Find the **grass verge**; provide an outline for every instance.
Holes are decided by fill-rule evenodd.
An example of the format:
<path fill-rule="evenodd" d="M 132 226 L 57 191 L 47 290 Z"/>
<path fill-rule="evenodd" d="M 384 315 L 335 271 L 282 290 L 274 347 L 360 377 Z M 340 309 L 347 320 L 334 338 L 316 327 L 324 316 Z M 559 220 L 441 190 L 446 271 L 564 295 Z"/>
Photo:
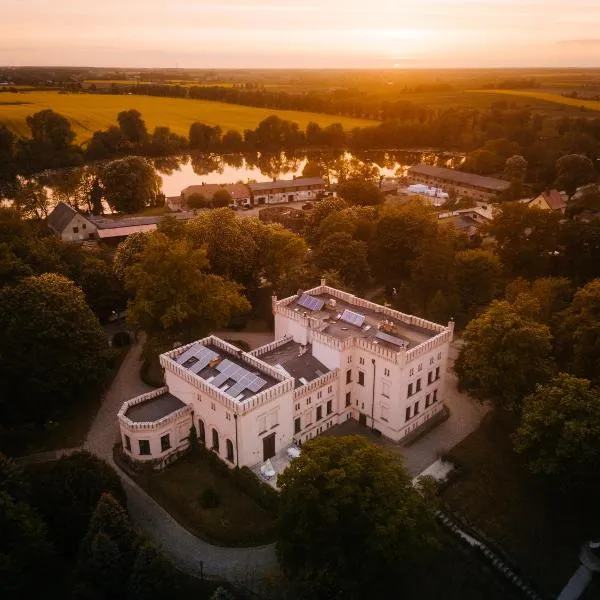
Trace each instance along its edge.
<path fill-rule="evenodd" d="M 215 470 L 209 462 L 196 453 L 188 453 L 160 472 L 144 472 L 131 474 L 139 485 L 144 489 L 187 530 L 198 537 L 216 545 L 231 546 L 257 546 L 273 542 L 275 537 L 275 527 L 276 511 L 270 511 L 263 508 L 237 487 L 229 475 Z M 202 505 L 205 491 L 211 489 L 218 499 L 218 505 L 208 509 Z"/>

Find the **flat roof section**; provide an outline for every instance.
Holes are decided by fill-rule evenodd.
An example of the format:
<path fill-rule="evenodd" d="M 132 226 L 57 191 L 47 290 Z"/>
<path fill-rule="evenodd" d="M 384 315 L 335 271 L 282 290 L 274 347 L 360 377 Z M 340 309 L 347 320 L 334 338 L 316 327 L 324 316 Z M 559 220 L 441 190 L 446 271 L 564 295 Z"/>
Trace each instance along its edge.
<path fill-rule="evenodd" d="M 275 367 L 279 365 L 295 379 L 295 387 L 297 388 L 316 379 L 329 372 L 329 369 L 312 355 L 312 349 L 310 344 L 303 348 L 300 344 L 292 340 L 260 356 L 260 359 Z"/>
<path fill-rule="evenodd" d="M 509 181 L 496 178 L 483 176 L 475 174 L 442 167 L 437 167 L 423 164 L 419 164 L 409 168 L 408 173 L 432 177 L 456 183 L 494 191 L 497 192 L 505 190 L 511 185 Z"/>
<path fill-rule="evenodd" d="M 339 339 L 346 339 L 350 337 L 361 338 L 391 350 L 400 351 L 401 347 L 377 337 L 379 323 L 385 319 L 394 326 L 385 332 L 406 342 L 406 349 L 411 349 L 435 336 L 437 332 L 414 326 L 392 318 L 377 311 L 354 305 L 327 294 L 313 295 L 325 302 L 323 309 L 318 311 L 308 311 L 298 304 L 298 298 L 288 307 L 299 312 L 306 312 L 309 316 L 321 320 L 326 326 L 323 332 Z M 364 316 L 364 321 L 357 319 L 356 323 L 361 322 L 361 326 L 355 325 L 341 318 L 345 310 Z M 327 309 L 327 302 L 331 299 L 335 300 L 335 309 Z"/>
<path fill-rule="evenodd" d="M 131 406 L 126 410 L 125 415 L 127 418 L 136 423 L 155 422 L 165 417 L 186 406 L 181 400 L 169 393 L 165 393 L 158 396 L 154 397 L 135 405 Z"/>

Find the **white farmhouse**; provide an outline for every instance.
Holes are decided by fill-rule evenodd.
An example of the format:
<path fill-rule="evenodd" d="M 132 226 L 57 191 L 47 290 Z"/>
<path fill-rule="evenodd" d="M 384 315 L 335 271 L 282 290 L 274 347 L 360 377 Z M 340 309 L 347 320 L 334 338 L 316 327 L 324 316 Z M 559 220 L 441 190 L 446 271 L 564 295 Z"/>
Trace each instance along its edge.
<path fill-rule="evenodd" d="M 381 306 L 325 285 L 324 280 L 318 287 L 282 300 L 273 297 L 276 341 L 248 353 L 212 336 L 163 354 L 160 359 L 165 372 L 166 387 L 125 402 L 118 414 L 124 451 L 134 461 L 152 461 L 159 467 L 175 458 L 187 447 L 190 428 L 194 424 L 201 441 L 231 465 L 253 467 L 284 453 L 292 445 L 299 445 L 349 418 L 395 441 L 401 440 L 419 428 L 443 409 L 444 387 L 449 345 L 453 334 L 453 323 L 443 326 Z"/>
<path fill-rule="evenodd" d="M 68 242 L 81 242 L 98 237 L 98 227 L 89 219 L 82 215 L 69 205 L 60 200 L 47 218 L 47 226 L 62 240 Z"/>
<path fill-rule="evenodd" d="M 270 182 L 266 182 L 252 183 L 248 185 L 253 197 L 253 203 L 258 205 L 310 200 L 314 200 L 325 191 L 325 181 L 320 177 L 314 177 L 310 178 L 298 178 L 291 180 L 277 180 Z"/>

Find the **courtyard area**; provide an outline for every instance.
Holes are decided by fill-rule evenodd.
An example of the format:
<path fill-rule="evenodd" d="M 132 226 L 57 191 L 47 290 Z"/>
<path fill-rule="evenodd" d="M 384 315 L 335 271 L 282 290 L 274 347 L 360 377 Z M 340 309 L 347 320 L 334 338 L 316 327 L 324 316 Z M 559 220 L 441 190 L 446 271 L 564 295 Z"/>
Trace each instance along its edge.
<path fill-rule="evenodd" d="M 235 485 L 227 472 L 220 472 L 198 454 L 189 453 L 159 472 L 141 473 L 134 476 L 135 481 L 146 491 L 169 513 L 192 534 L 213 544 L 227 546 L 256 546 L 274 541 L 276 511 L 269 511 L 263 508 Z"/>

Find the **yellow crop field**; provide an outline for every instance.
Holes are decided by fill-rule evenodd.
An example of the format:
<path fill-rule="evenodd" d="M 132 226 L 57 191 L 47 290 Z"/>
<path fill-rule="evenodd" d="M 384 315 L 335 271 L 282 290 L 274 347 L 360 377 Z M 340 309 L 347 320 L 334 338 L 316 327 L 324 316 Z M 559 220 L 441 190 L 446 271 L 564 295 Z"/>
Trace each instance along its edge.
<path fill-rule="evenodd" d="M 150 130 L 157 126 L 167 126 L 180 135 L 187 135 L 191 124 L 197 121 L 213 126 L 219 125 L 224 131 L 230 129 L 241 131 L 245 129 L 254 129 L 260 121 L 274 113 L 281 118 L 295 122 L 303 129 L 312 121 L 324 126 L 339 122 L 347 129 L 377 124 L 373 121 L 307 112 L 258 108 L 201 100 L 124 95 L 64 94 L 56 92 L 28 92 L 24 93 L 0 93 L 0 122 L 19 135 L 26 137 L 29 133 L 26 123 L 26 117 L 36 112 L 49 108 L 69 118 L 76 133 L 78 142 L 83 142 L 95 132 L 116 123 L 117 114 L 122 110 L 136 109 L 142 114 L 147 126 Z"/>
<path fill-rule="evenodd" d="M 582 106 L 589 110 L 600 111 L 600 101 L 582 99 L 580 98 L 572 98 L 550 93 L 533 91 L 519 90 L 503 90 L 495 89 L 493 90 L 472 90 L 476 93 L 495 94 L 500 94 L 523 97 L 530 98 L 534 100 L 543 101 L 557 104 L 561 104 L 578 108 Z"/>

